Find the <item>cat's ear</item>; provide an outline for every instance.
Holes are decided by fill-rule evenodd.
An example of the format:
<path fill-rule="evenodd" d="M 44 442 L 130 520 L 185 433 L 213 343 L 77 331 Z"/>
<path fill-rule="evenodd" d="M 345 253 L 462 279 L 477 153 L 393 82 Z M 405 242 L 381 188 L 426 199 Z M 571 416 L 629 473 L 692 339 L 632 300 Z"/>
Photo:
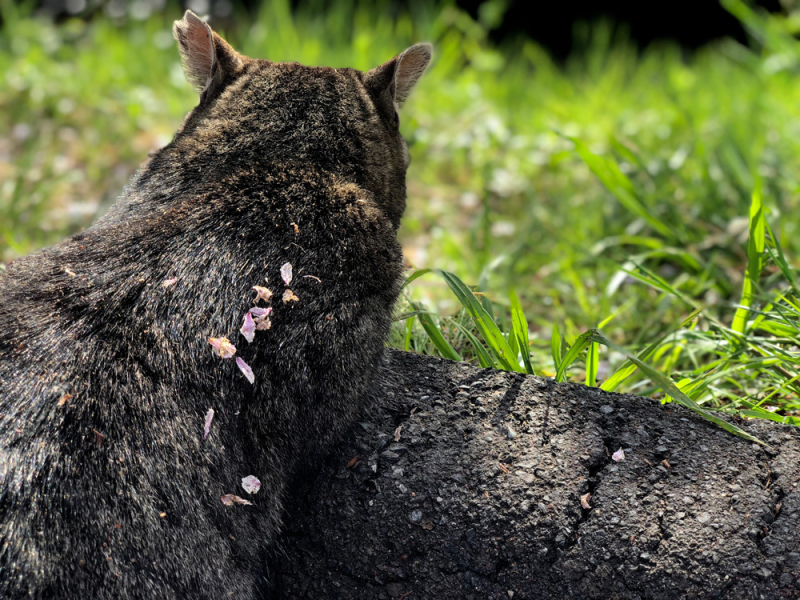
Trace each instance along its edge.
<path fill-rule="evenodd" d="M 421 43 L 410 47 L 401 54 L 397 59 L 397 66 L 395 70 L 395 102 L 402 103 L 407 99 L 411 91 L 427 68 L 431 60 L 433 51 L 432 45 L 428 43 Z"/>
<path fill-rule="evenodd" d="M 365 81 L 368 88 L 376 97 L 388 97 L 393 103 L 400 105 L 407 99 L 410 93 L 430 63 L 432 56 L 432 46 L 426 42 L 409 47 L 402 53 L 384 64 L 366 73 Z"/>
<path fill-rule="evenodd" d="M 193 86 L 201 94 L 209 89 L 214 82 L 218 83 L 224 80 L 225 76 L 237 70 L 242 64 L 241 56 L 200 18 L 188 9 L 183 18 L 175 22 L 173 28 L 173 36 L 178 42 L 182 65 L 187 79 Z"/>

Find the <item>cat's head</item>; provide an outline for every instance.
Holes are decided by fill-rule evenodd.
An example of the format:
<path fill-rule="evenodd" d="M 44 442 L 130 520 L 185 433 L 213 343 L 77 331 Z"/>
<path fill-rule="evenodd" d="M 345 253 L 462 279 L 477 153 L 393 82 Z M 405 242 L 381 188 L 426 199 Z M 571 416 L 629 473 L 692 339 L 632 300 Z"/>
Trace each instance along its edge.
<path fill-rule="evenodd" d="M 344 177 L 373 193 L 377 203 L 397 227 L 405 206 L 405 173 L 409 163 L 408 148 L 399 131 L 398 107 L 405 101 L 432 59 L 432 47 L 428 44 L 414 45 L 385 63 L 367 72 L 349 68 L 309 67 L 294 63 L 281 63 L 245 57 L 237 52 L 194 13 L 187 11 L 183 19 L 174 23 L 173 32 L 178 43 L 185 74 L 200 94 L 200 103 L 188 116 L 172 144 L 184 160 L 198 162 L 201 168 L 226 170 L 274 165 L 290 165 L 294 168 L 320 170 Z"/>

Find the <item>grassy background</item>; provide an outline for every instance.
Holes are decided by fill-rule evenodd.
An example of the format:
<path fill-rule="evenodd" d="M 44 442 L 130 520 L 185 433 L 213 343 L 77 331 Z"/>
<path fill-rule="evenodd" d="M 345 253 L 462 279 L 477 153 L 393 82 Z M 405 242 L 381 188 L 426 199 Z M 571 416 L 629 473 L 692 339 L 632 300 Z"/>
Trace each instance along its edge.
<path fill-rule="evenodd" d="M 755 40 L 750 49 L 726 40 L 687 57 L 672 45 L 654 45 L 639 53 L 611 23 L 577 26 L 576 45 L 585 51 L 558 66 L 531 40 L 517 39 L 498 49 L 487 42 L 487 31 L 503 18 L 499 2 L 486 2 L 477 23 L 448 3 L 422 3 L 394 19 L 381 6 L 360 7 L 342 0 L 324 12 L 311 0 L 293 16 L 286 1 L 266 2 L 256 18 L 215 27 L 240 51 L 251 56 L 369 69 L 421 39 L 436 45 L 435 63 L 401 113 L 402 129 L 410 144 L 409 204 L 401 234 L 409 266 L 444 269 L 476 288 L 482 308 L 510 343 L 518 369 L 676 400 L 751 416 L 787 420 L 800 413 L 800 293 L 795 284 L 800 245 L 800 47 L 793 36 L 800 23 L 800 13 L 766 17 L 738 0 L 722 0 L 744 23 Z M 0 41 L 0 261 L 10 261 L 87 226 L 109 206 L 149 151 L 166 143 L 197 98 L 184 79 L 169 28 L 178 8 L 144 19 L 43 22 L 3 0 Z M 484 363 L 498 349 L 443 279 L 429 274 L 409 284 L 399 318 L 392 344 Z M 517 343 L 509 295 L 513 289 L 520 299 L 528 333 Z M 639 353 L 646 366 L 624 370 L 627 352 Z M 602 325 L 603 337 L 579 336 Z"/>

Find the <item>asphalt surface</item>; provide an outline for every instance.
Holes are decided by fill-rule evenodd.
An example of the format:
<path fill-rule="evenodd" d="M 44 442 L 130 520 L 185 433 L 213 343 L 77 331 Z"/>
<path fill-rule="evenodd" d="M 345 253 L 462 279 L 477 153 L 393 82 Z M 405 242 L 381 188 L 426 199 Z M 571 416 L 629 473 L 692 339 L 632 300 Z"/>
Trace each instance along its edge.
<path fill-rule="evenodd" d="M 416 600 L 429 599 L 666 598 L 800 598 L 800 429 L 763 422 L 738 423 L 771 446 L 766 449 L 729 434 L 679 406 L 540 378 L 496 371 L 389 350 L 384 377 L 372 408 L 324 463 L 302 474 L 288 503 L 289 516 L 271 568 L 272 598 Z M 621 447 L 626 458 L 616 462 L 612 456 Z"/>

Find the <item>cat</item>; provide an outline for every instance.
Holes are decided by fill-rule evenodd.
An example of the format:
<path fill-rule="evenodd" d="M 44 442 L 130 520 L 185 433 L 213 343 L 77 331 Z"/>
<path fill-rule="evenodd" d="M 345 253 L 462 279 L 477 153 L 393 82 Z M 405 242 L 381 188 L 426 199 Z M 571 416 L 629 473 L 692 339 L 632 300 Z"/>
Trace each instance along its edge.
<path fill-rule="evenodd" d="M 299 463 L 324 451 L 361 414 L 381 361 L 403 275 L 397 232 L 405 206 L 408 149 L 399 132 L 397 112 L 431 61 L 431 45 L 417 44 L 369 72 L 273 62 L 242 56 L 189 10 L 173 29 L 186 75 L 201 97 L 174 137 L 133 178 L 112 209 L 93 226 L 58 245 L 12 262 L 0 279 L 0 598 L 258 598 L 267 588 L 265 557 L 281 526 L 286 485 Z"/>

